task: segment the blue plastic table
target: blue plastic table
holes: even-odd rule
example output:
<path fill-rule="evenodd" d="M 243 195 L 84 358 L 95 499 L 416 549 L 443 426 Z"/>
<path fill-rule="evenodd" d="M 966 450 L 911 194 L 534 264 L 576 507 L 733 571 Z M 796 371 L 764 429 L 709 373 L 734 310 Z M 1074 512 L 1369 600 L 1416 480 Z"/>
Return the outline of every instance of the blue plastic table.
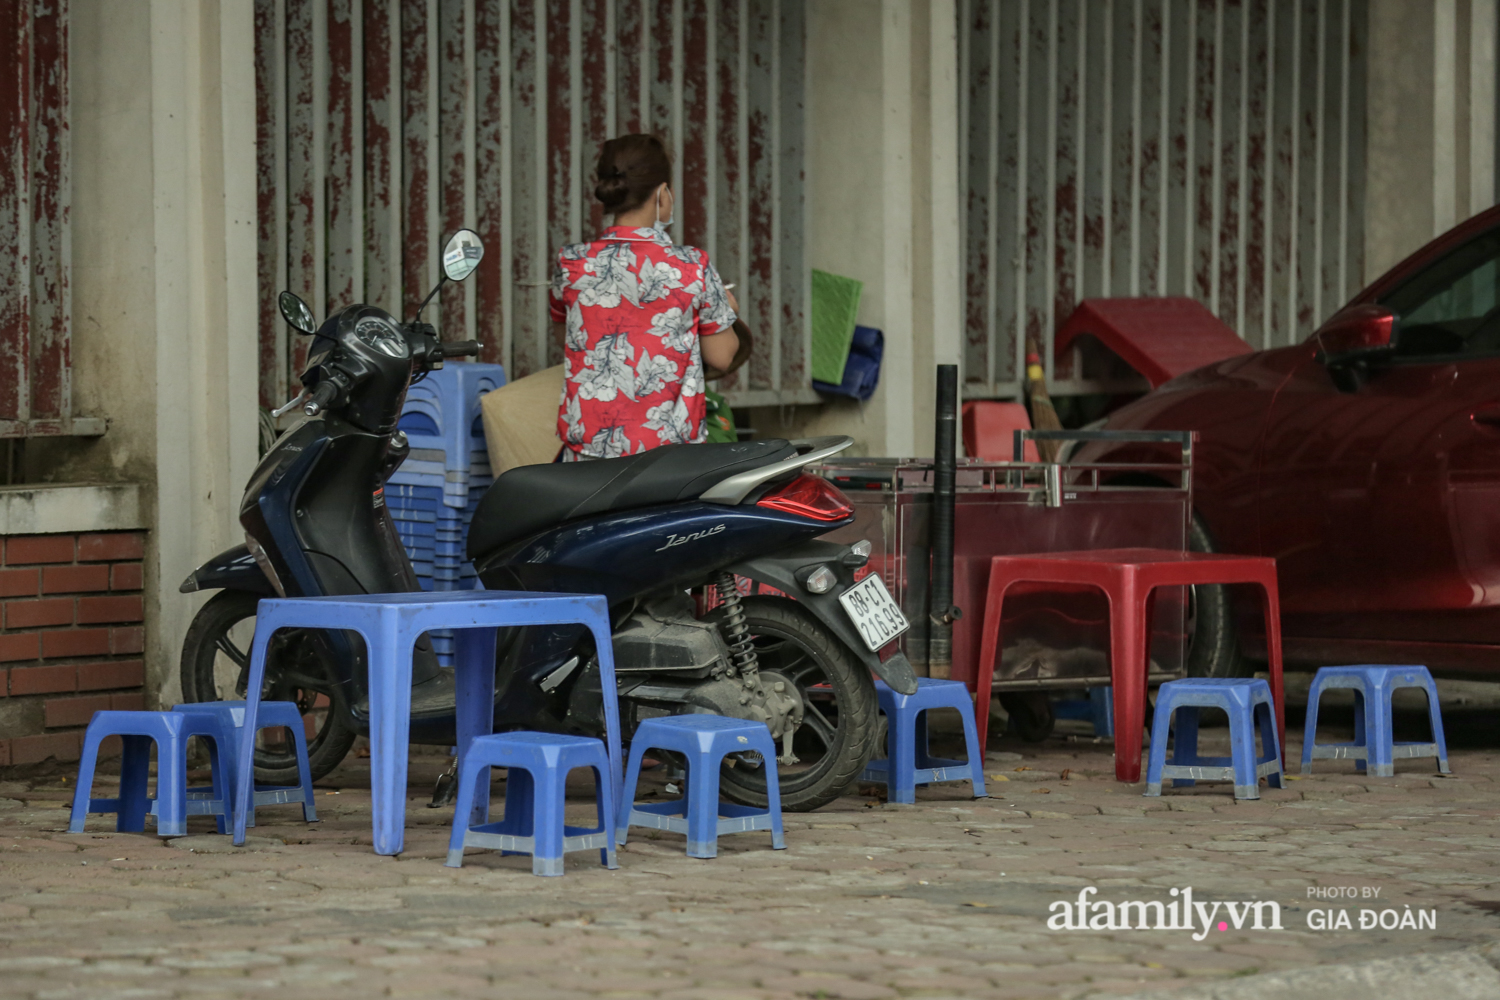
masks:
<path fill-rule="evenodd" d="M 594 632 L 604 692 L 617 692 L 607 602 L 603 596 L 503 591 L 458 591 L 260 600 L 247 682 L 246 719 L 234 777 L 236 781 L 234 844 L 244 844 L 256 732 L 266 653 L 272 635 L 282 628 L 319 628 L 355 631 L 365 639 L 369 660 L 370 756 L 374 851 L 391 856 L 403 850 L 408 761 L 412 650 L 420 634 L 439 627 L 454 630 L 456 641 L 457 744 L 461 762 L 472 738 L 492 732 L 497 627 L 580 623 Z M 623 775 L 617 697 L 604 699 L 607 745 L 617 802 Z"/>

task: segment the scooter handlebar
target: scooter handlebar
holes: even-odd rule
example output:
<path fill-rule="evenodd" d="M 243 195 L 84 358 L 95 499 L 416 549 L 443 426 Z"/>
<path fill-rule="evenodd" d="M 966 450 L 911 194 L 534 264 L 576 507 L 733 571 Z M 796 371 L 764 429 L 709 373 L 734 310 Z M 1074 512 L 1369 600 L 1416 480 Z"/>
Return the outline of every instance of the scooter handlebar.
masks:
<path fill-rule="evenodd" d="M 319 383 L 304 407 L 304 413 L 308 416 L 316 416 L 326 408 L 337 396 L 339 388 L 332 380 L 325 379 Z"/>
<path fill-rule="evenodd" d="M 477 341 L 458 341 L 460 342 L 443 343 L 439 344 L 440 355 L 445 358 L 468 356 L 477 356 L 482 345 Z"/>

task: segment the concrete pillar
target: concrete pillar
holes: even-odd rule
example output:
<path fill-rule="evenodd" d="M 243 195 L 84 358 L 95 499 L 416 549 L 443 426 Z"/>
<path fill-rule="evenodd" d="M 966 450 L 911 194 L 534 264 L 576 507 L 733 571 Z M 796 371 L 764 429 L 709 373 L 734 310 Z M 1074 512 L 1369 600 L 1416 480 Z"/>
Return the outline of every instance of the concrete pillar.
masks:
<path fill-rule="evenodd" d="M 885 332 L 885 354 L 879 388 L 868 404 L 834 400 L 822 406 L 755 413 L 755 425 L 763 436 L 848 433 L 857 439 L 856 454 L 908 456 L 931 452 L 934 363 L 959 361 L 961 320 L 959 283 L 957 51 L 954 0 L 809 0 L 807 120 L 808 162 L 808 260 L 812 267 L 859 279 L 865 284 L 858 322 Z"/>
<path fill-rule="evenodd" d="M 164 701 L 177 691 L 177 658 L 186 629 L 203 598 L 176 592 L 183 577 L 207 557 L 242 540 L 237 518 L 240 495 L 257 459 L 257 376 L 255 111 L 253 7 L 238 0 L 151 0 L 151 62 L 156 378 L 156 465 L 155 606 L 147 617 L 156 624 L 147 652 Z"/>
<path fill-rule="evenodd" d="M 1372 0 L 1369 8 L 1367 157 L 1365 279 L 1371 280 L 1435 236 L 1495 203 L 1497 0 Z"/>
<path fill-rule="evenodd" d="M 106 416 L 109 430 L 100 439 L 40 441 L 27 452 L 39 478 L 64 482 L 137 482 L 149 532 L 145 559 L 147 698 L 175 699 L 182 638 L 203 597 L 177 593 L 182 578 L 203 560 L 243 539 L 237 521 L 238 499 L 256 461 L 257 428 L 254 43 L 253 5 L 236 0 L 152 0 L 148 3 L 74 4 L 70 48 L 74 166 L 73 247 L 75 395 L 77 411 Z"/>

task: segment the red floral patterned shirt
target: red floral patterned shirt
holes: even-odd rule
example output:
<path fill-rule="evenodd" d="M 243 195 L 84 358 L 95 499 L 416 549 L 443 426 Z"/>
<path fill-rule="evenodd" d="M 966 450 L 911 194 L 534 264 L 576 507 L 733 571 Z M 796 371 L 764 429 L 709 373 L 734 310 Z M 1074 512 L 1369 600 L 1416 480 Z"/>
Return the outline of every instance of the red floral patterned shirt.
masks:
<path fill-rule="evenodd" d="M 705 387 L 699 339 L 731 328 L 736 319 L 719 276 L 702 250 L 673 244 L 667 234 L 653 228 L 610 227 L 593 242 L 566 246 L 560 251 L 551 282 L 550 307 L 552 321 L 566 324 L 566 374 L 558 421 L 563 461 L 631 455 L 667 444 L 698 443 L 705 441 Z"/>

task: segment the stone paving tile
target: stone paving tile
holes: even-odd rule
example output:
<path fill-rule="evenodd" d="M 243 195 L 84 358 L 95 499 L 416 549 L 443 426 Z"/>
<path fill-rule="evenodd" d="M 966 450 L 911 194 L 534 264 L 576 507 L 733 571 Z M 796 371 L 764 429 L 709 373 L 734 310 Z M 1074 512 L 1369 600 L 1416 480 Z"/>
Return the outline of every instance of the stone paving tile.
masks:
<path fill-rule="evenodd" d="M 867 787 L 811 815 L 787 816 L 788 852 L 771 852 L 763 834 L 724 839 L 718 860 L 688 860 L 677 836 L 637 830 L 621 853 L 621 871 L 605 872 L 585 854 L 572 855 L 562 879 L 534 879 L 527 859 L 471 851 L 460 871 L 442 867 L 451 813 L 423 808 L 436 760 L 414 756 L 406 854 L 394 860 L 370 854 L 368 765 L 355 760 L 320 784 L 320 825 L 301 824 L 295 807 L 262 809 L 252 850 L 229 851 L 203 818 L 174 846 L 149 835 L 116 833 L 109 817 L 93 817 L 83 835 L 65 833 L 70 787 L 57 777 L 0 782 L 0 845 L 0 996 L 29 998 L 487 997 L 721 1000 L 1099 997 L 1313 965 L 1464 947 L 1496 940 L 1500 917 L 1500 751 L 1454 749 L 1455 778 L 1439 778 L 1414 761 L 1391 780 L 1372 779 L 1335 765 L 1239 804 L 1218 784 L 1167 792 L 1158 800 L 1113 780 L 1108 746 L 1054 740 L 1036 747 L 1002 740 L 987 767 L 994 799 L 971 801 L 960 784 L 923 789 L 915 806 L 886 806 Z M 1188 885 L 1206 905 L 1271 900 L 1280 903 L 1283 930 L 1052 930 L 1048 909 L 1094 887 L 1099 899 L 1171 902 Z M 1437 911 L 1437 929 L 1359 929 L 1359 910 L 1406 910 Z M 1351 929 L 1309 930 L 1312 909 L 1349 913 Z M 1355 891 L 1355 898 L 1309 899 L 1309 887 Z M 569 810 L 583 821 L 591 808 L 582 796 Z"/>

